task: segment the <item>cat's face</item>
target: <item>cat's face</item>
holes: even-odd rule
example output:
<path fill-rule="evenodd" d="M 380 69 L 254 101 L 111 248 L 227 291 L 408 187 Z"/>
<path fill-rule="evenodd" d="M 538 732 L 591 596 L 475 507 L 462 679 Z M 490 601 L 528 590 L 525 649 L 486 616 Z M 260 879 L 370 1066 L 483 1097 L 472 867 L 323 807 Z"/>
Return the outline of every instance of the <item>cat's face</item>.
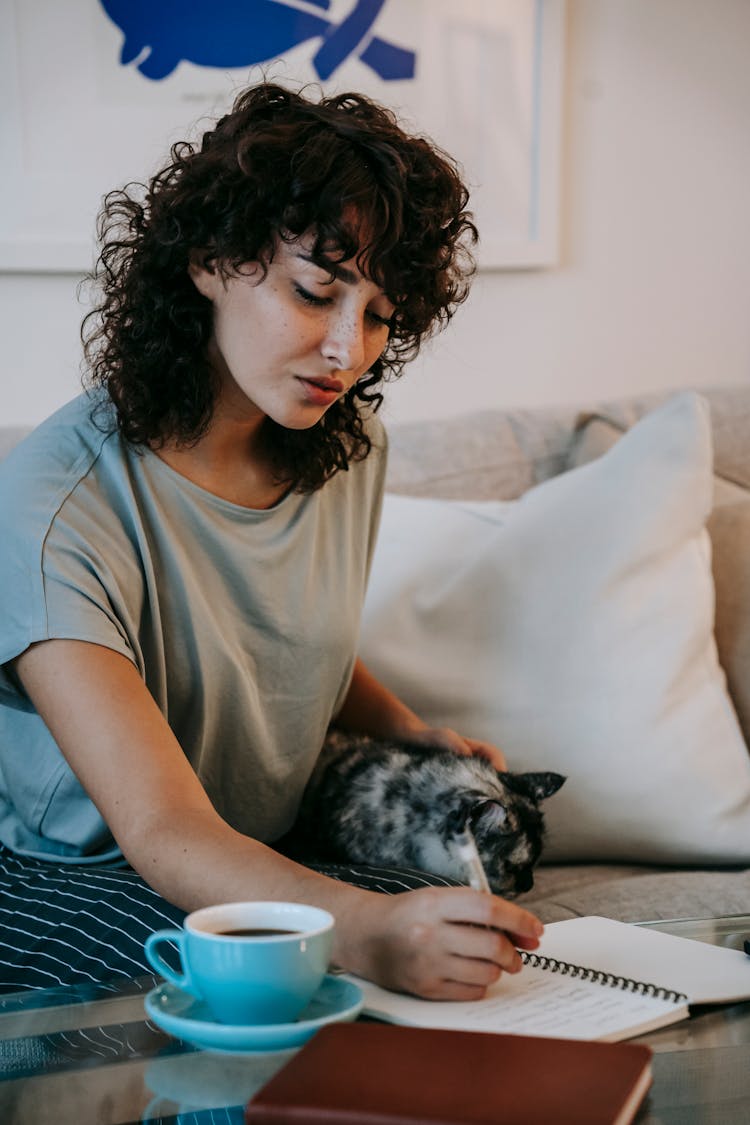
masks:
<path fill-rule="evenodd" d="M 533 885 L 533 869 L 541 853 L 544 835 L 544 819 L 539 802 L 555 793 L 566 780 L 563 776 L 552 772 L 520 773 L 503 772 L 495 775 L 499 783 L 492 786 L 493 793 L 466 791 L 460 795 L 456 820 L 470 827 L 493 893 L 509 897 L 528 891 Z"/>

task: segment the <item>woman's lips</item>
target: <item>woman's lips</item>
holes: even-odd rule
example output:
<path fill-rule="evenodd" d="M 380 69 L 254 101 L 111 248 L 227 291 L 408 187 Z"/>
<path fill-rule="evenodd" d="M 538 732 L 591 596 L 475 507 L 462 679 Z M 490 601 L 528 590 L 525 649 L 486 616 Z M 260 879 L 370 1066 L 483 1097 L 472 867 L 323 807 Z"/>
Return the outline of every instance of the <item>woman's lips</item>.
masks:
<path fill-rule="evenodd" d="M 340 380 L 325 377 L 317 378 L 309 378 L 297 376 L 298 380 L 303 388 L 307 401 L 316 405 L 331 405 L 344 391 L 344 384 Z"/>

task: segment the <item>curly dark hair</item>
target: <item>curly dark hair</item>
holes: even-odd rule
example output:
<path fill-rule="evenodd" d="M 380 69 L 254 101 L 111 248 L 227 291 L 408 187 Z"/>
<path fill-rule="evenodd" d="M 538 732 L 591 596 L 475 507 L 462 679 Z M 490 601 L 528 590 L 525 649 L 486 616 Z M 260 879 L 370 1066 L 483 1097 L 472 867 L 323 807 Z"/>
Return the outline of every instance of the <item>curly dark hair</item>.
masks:
<path fill-rule="evenodd" d="M 89 279 L 101 294 L 81 328 L 90 385 L 105 388 L 115 407 L 119 431 L 129 443 L 157 448 L 170 440 L 186 446 L 197 442 L 211 424 L 217 387 L 207 354 L 212 331 L 212 304 L 197 291 L 187 272 L 191 253 L 227 276 L 251 261 L 267 267 L 279 238 L 293 239 L 313 231 L 312 260 L 323 267 L 355 257 L 360 270 L 382 287 L 395 308 L 386 349 L 365 375 L 308 430 L 290 430 L 266 418 L 278 478 L 305 492 L 319 488 L 332 474 L 370 451 L 363 415 L 381 405 L 380 381 L 399 374 L 427 334 L 446 323 L 467 295 L 474 264 L 470 249 L 478 236 L 467 207 L 468 193 L 455 162 L 425 138 L 406 134 L 390 111 L 358 93 L 347 93 L 313 100 L 276 84 L 264 83 L 241 92 L 230 111 L 195 145 L 184 141 L 171 147 L 171 161 L 146 184 L 132 184 L 106 195 L 97 228 L 102 252 Z"/>

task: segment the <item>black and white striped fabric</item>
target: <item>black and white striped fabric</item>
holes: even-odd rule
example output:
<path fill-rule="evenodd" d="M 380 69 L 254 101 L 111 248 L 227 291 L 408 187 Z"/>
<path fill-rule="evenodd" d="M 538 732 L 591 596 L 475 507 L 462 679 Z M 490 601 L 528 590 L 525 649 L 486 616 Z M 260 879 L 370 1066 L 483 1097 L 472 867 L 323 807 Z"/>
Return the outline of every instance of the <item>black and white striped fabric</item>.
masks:
<path fill-rule="evenodd" d="M 19 856 L 0 846 L 0 992 L 91 982 L 95 983 L 122 977 L 133 977 L 148 971 L 142 948 L 148 934 L 159 928 L 180 925 L 185 913 L 167 903 L 132 870 L 58 865 Z"/>
<path fill-rule="evenodd" d="M 52 864 L 16 855 L 0 845 L 0 993 L 70 984 L 101 983 L 123 977 L 132 978 L 150 971 L 142 950 L 147 936 L 159 928 L 181 925 L 185 913 L 165 901 L 132 870 Z M 429 885 L 452 885 L 450 880 L 416 871 L 366 866 L 309 865 L 316 870 L 359 887 L 391 895 Z"/>

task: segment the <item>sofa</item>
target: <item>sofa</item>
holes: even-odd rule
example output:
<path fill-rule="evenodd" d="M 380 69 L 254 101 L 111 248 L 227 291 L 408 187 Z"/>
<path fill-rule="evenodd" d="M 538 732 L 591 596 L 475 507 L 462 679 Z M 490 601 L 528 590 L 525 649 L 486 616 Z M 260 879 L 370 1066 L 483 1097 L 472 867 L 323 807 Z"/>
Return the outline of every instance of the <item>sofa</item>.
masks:
<path fill-rule="evenodd" d="M 592 913 L 626 921 L 750 914 L 750 493 L 750 385 L 682 393 L 661 393 L 574 408 L 497 410 L 389 427 L 388 491 L 363 626 L 363 656 L 373 669 L 428 719 L 501 744 L 511 769 L 556 769 L 568 776 L 563 789 L 546 804 L 547 848 L 531 891 L 517 899 L 548 922 Z M 600 761 L 612 742 L 619 747 L 616 757 Z M 501 637 L 508 617 L 510 640 Z M 535 698 L 533 681 L 545 684 Z"/>
<path fill-rule="evenodd" d="M 750 914 L 750 481 L 750 386 L 654 395 L 561 408 L 485 411 L 449 419 L 390 425 L 387 496 L 363 623 L 362 654 L 375 671 L 428 719 L 501 744 L 512 769 L 556 769 L 568 778 L 562 790 L 545 804 L 548 843 L 532 890 L 518 899 L 546 922 L 592 913 L 630 921 Z M 24 435 L 23 428 L 0 428 L 0 458 Z"/>

